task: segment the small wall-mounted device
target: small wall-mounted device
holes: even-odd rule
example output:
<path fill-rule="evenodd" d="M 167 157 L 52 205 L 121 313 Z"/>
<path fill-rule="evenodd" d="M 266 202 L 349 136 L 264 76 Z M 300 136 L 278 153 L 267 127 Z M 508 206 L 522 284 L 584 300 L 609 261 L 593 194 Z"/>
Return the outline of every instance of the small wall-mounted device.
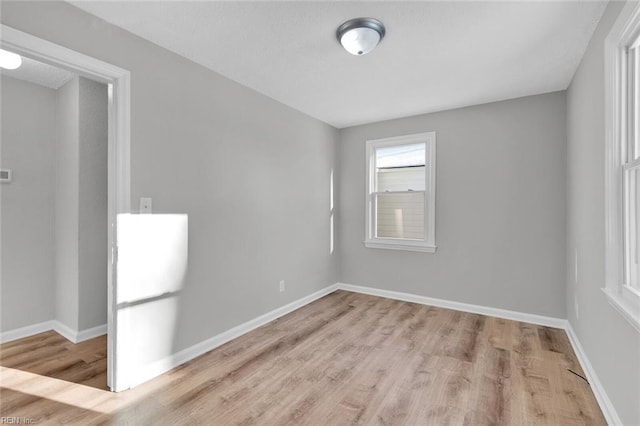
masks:
<path fill-rule="evenodd" d="M 12 170 L 8 169 L 0 169 L 0 182 L 3 183 L 10 183 L 12 180 Z"/>

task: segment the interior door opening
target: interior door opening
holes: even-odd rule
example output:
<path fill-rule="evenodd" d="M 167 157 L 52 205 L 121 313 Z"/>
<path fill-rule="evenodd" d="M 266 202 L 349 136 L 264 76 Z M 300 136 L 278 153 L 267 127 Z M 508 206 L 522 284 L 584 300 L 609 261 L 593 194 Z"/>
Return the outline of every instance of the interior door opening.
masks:
<path fill-rule="evenodd" d="M 28 251 L 31 242 L 35 248 L 40 241 L 40 255 L 50 258 L 44 262 L 54 285 L 47 295 L 51 306 L 37 324 L 12 324 L 15 329 L 5 333 L 5 326 L 12 327 L 3 321 L 3 339 L 50 329 L 74 343 L 65 347 L 78 349 L 86 341 L 96 347 L 96 336 L 108 336 L 102 341 L 104 358 L 103 378 L 92 381 L 98 388 L 100 380 L 112 391 L 127 389 L 126 377 L 119 377 L 117 367 L 118 350 L 116 297 L 117 285 L 117 214 L 130 212 L 129 111 L 129 72 L 123 69 L 12 28 L 2 25 L 1 38 L 2 49 L 21 55 L 26 66 L 20 76 L 3 72 L 3 114 L 16 115 L 19 109 L 28 110 L 27 96 L 16 95 L 10 107 L 6 94 L 14 88 L 26 89 L 31 97 L 41 95 L 53 109 L 52 113 L 37 114 L 33 109 L 26 121 L 32 127 L 22 131 L 3 126 L 3 149 L 5 154 L 16 151 L 23 162 L 12 170 L 9 155 L 3 155 L 0 167 L 11 170 L 12 181 L 1 187 L 2 206 L 17 205 L 18 199 L 10 199 L 21 191 L 31 197 L 35 207 L 22 207 L 24 211 L 19 220 L 33 219 L 38 225 L 30 237 L 23 222 L 14 228 L 23 228 L 22 238 L 16 238 L 16 244 L 6 245 L 3 231 L 3 272 L 5 268 L 6 253 L 21 248 Z M 38 270 L 25 257 L 17 259 L 10 272 L 28 274 Z M 2 294 L 3 306 L 17 296 L 3 279 Z M 43 120 L 55 129 L 55 137 L 45 137 L 46 131 L 33 131 Z M 80 351 L 89 364 L 97 357 L 86 344 Z M 39 90 L 44 76 L 57 83 L 58 87 Z M 48 188 L 51 195 L 38 197 L 24 183 L 34 184 L 43 195 Z M 4 147 L 11 138 L 17 140 L 15 149 Z M 33 141 L 29 147 L 23 142 L 28 132 Z M 18 296 L 31 301 L 35 295 L 28 293 Z M 54 345 L 51 337 L 45 346 Z M 3 221 L 5 230 L 13 229 Z M 59 121 L 52 125 L 51 116 Z"/>
<path fill-rule="evenodd" d="M 2 168 L 11 171 L 12 179 L 2 184 L 2 243 L 4 250 L 2 261 L 2 331 L 50 321 L 53 330 L 64 339 L 46 333 L 43 338 L 51 341 L 45 346 L 60 345 L 65 347 L 51 369 L 59 378 L 76 377 L 93 386 L 106 389 L 107 277 L 107 238 L 108 88 L 106 84 L 24 56 L 20 68 L 2 71 Z M 32 372 L 47 375 L 47 370 L 41 365 L 33 364 Z M 76 348 L 66 342 L 80 344 L 85 357 L 73 355 Z M 10 357 L 3 357 L 3 365 L 15 365 Z"/>

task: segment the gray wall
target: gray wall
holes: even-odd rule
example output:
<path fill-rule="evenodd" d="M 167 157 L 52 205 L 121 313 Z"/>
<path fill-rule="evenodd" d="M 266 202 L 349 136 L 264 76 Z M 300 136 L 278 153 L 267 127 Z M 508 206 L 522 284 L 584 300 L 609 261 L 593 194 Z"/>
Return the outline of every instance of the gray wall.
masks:
<path fill-rule="evenodd" d="M 55 319 L 75 331 L 106 324 L 107 165 L 107 86 L 82 78 L 75 78 L 56 91 L 8 77 L 2 77 L 2 167 L 13 168 L 17 181 L 2 187 L 2 332 Z"/>
<path fill-rule="evenodd" d="M 606 10 L 567 92 L 567 108 L 568 222 L 567 256 L 568 264 L 566 281 L 568 317 L 589 359 L 621 419 L 625 425 L 640 425 L 640 335 L 609 305 L 601 288 L 605 286 L 604 171 L 604 52 L 603 41 L 625 3 L 611 2 Z M 577 279 L 574 272 L 574 257 L 577 250 L 578 257 Z M 575 308 L 576 300 L 579 306 L 578 313 Z"/>
<path fill-rule="evenodd" d="M 56 319 L 77 332 L 107 323 L 107 142 L 107 115 L 108 101 L 107 86 L 82 77 L 75 77 L 58 90 L 58 135 L 56 149 L 56 304 Z"/>
<path fill-rule="evenodd" d="M 565 315 L 565 93 L 558 92 L 343 129 L 339 146 L 340 218 L 339 239 L 342 259 L 341 280 L 347 283 L 561 318 Z M 437 134 L 436 244 L 438 248 L 435 254 L 365 248 L 363 244 L 365 227 L 365 140 L 433 131 Z"/>
<path fill-rule="evenodd" d="M 79 134 L 78 197 L 79 201 L 78 212 L 78 329 L 83 330 L 107 323 L 107 255 L 108 227 L 107 223 L 108 129 L 108 94 L 106 85 L 80 77 L 78 81 L 79 87 Z"/>
<path fill-rule="evenodd" d="M 78 178 L 79 148 L 79 127 L 78 123 L 79 111 L 79 84 L 77 76 L 57 90 L 57 136 L 55 154 L 55 319 L 73 330 L 78 330 L 79 297 L 78 292 L 79 269 L 78 258 L 79 182 Z"/>
<path fill-rule="evenodd" d="M 53 316 L 54 278 L 54 260 L 52 255 L 54 244 L 54 190 L 52 177 L 54 172 L 55 117 L 56 97 L 55 91 L 39 86 L 3 76 L 1 80 L 1 128 L 0 167 L 13 169 L 14 181 L 10 184 L 0 184 L 1 230 L 1 276 L 0 331 L 6 331 L 50 320 Z"/>
<path fill-rule="evenodd" d="M 14 169 L 16 181 L 2 185 L 2 318 L 1 332 L 55 319 L 76 332 L 106 323 L 107 199 L 107 86 L 82 78 L 75 78 L 56 91 L 8 77 L 2 77 L 2 167 Z"/>
<path fill-rule="evenodd" d="M 238 84 L 157 46 L 61 2 L 3 2 L 0 6 L 2 23 L 122 67 L 131 71 L 132 205 L 137 207 L 140 196 L 153 196 L 154 212 L 189 214 L 189 266 L 185 286 L 181 294 L 174 334 L 174 350 L 178 351 L 337 281 L 337 253 L 330 253 L 330 176 L 335 164 L 335 129 Z M 286 280 L 286 292 L 278 293 L 279 279 Z"/>

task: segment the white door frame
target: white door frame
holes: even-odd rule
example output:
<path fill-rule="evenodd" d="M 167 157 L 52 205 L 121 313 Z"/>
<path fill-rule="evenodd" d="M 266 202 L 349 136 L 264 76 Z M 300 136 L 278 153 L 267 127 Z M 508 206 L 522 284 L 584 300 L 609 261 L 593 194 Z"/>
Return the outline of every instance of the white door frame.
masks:
<path fill-rule="evenodd" d="M 108 134 L 108 225 L 108 297 L 108 330 L 107 375 L 108 385 L 112 391 L 120 391 L 126 389 L 126 378 L 119 377 L 117 369 L 117 275 L 117 214 L 130 212 L 130 75 L 129 71 L 26 33 L 1 24 L 0 33 L 0 45 L 4 48 L 22 55 L 72 71 L 80 75 L 109 85 Z"/>

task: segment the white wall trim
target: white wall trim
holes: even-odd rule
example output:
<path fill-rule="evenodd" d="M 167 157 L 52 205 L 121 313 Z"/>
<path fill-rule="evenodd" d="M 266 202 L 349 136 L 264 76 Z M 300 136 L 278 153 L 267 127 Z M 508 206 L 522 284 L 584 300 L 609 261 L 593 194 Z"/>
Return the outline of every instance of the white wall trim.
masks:
<path fill-rule="evenodd" d="M 609 425 L 623 425 L 614 407 L 590 362 L 570 322 L 566 321 L 565 330 L 575 353 L 585 373 L 593 392 L 606 420 Z"/>
<path fill-rule="evenodd" d="M 53 321 L 50 320 L 27 326 L 11 330 L 5 331 L 0 334 L 0 343 L 6 343 L 15 340 L 32 336 L 41 333 L 48 331 L 53 330 Z"/>
<path fill-rule="evenodd" d="M 0 343 L 6 343 L 15 340 L 28 337 L 48 331 L 54 331 L 73 343 L 78 343 L 103 335 L 107 333 L 107 324 L 102 325 L 88 329 L 78 331 L 74 330 L 57 320 L 51 320 L 0 333 Z"/>
<path fill-rule="evenodd" d="M 107 324 L 102 325 L 88 329 L 78 331 L 71 328 L 61 322 L 57 320 L 52 320 L 52 330 L 56 332 L 74 344 L 82 342 L 102 335 L 107 334 Z"/>
<path fill-rule="evenodd" d="M 337 290 L 339 284 L 334 284 L 313 293 L 237 326 L 183 350 L 154 362 L 137 372 L 130 384 L 133 387 L 145 382 L 201 355 L 206 353 L 224 344 L 249 332 L 272 321 L 304 306 Z"/>
<path fill-rule="evenodd" d="M 604 292 L 610 305 L 632 325 L 636 331 L 640 332 L 640 306 L 637 306 L 628 299 L 630 298 L 621 297 L 614 291 L 609 288 L 600 289 Z"/>
<path fill-rule="evenodd" d="M 364 242 L 365 247 L 370 248 L 387 249 L 396 250 L 411 251 L 431 253 L 435 253 L 437 248 L 436 246 L 433 246 L 421 244 L 412 245 L 405 242 L 396 243 L 395 241 L 387 242 L 380 240 L 369 241 L 369 240 Z"/>
<path fill-rule="evenodd" d="M 52 330 L 59 334 L 71 342 L 76 344 L 76 340 L 78 332 L 69 327 L 61 322 L 57 320 L 53 320 L 52 323 L 53 327 Z"/>
<path fill-rule="evenodd" d="M 338 288 L 343 290 L 404 301 L 472 313 L 496 317 L 551 327 L 564 329 L 566 321 L 565 319 L 526 313 L 484 306 L 446 300 L 416 295 L 407 293 L 385 290 L 342 283 L 338 283 Z"/>
<path fill-rule="evenodd" d="M 107 334 L 107 324 L 103 324 L 98 326 L 83 330 L 78 331 L 76 335 L 76 339 L 74 343 L 78 343 L 98 337 Z"/>

